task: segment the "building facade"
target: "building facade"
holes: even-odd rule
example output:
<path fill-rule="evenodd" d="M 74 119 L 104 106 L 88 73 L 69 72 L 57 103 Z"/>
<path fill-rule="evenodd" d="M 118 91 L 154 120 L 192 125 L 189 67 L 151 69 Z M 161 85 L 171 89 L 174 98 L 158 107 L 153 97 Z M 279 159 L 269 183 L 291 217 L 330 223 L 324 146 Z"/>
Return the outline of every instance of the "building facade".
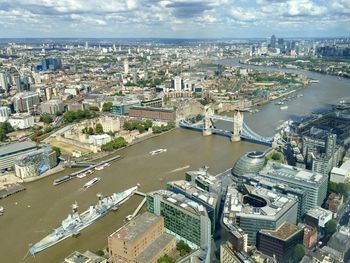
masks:
<path fill-rule="evenodd" d="M 0 147 L 0 171 L 9 170 L 9 169 L 13 169 L 14 165 L 15 159 L 23 155 L 36 151 L 37 147 L 35 143 L 31 142 L 15 142 L 17 143 L 8 144 Z"/>
<path fill-rule="evenodd" d="M 108 251 L 113 263 L 156 263 L 159 258 L 166 254 L 170 253 L 176 249 L 176 240 L 175 236 L 165 233 L 164 224 L 164 218 L 148 212 L 145 213 L 133 219 L 128 223 L 113 233 L 108 238 Z"/>

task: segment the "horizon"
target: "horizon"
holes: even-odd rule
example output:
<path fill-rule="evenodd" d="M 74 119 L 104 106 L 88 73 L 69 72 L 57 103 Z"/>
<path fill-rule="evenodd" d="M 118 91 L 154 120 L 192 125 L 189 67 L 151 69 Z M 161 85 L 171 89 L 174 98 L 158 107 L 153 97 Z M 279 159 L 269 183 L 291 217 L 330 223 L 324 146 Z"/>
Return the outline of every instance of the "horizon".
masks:
<path fill-rule="evenodd" d="M 324 0 L 240 0 L 233 1 L 223 0 L 195 0 L 191 1 L 179 0 L 123 0 L 117 1 L 97 0 L 66 0 L 56 3 L 52 1 L 36 0 L 3 0 L 0 4 L 0 22 L 2 26 L 0 38 L 76 38 L 146 38 L 207 39 L 236 38 L 234 39 L 265 38 L 274 35 L 282 37 L 287 34 L 289 38 L 336 38 L 340 36 L 350 36 L 350 3 L 345 0 L 324 1 Z"/>

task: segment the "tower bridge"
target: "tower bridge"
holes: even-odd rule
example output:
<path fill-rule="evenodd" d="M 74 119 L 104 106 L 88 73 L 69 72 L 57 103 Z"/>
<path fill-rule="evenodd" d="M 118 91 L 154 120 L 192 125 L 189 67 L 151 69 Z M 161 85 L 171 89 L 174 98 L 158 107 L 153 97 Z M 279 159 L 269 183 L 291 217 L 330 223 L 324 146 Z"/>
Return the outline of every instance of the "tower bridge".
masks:
<path fill-rule="evenodd" d="M 275 143 L 279 143 L 281 141 L 273 137 L 268 137 L 262 136 L 258 134 L 250 128 L 248 126 L 243 119 L 243 113 L 237 111 L 233 117 L 223 116 L 219 115 L 215 115 L 212 109 L 207 105 L 204 110 L 204 117 L 201 121 L 194 123 L 190 123 L 185 120 L 181 120 L 179 123 L 180 127 L 193 130 L 200 131 L 202 132 L 203 136 L 208 136 L 214 134 L 225 136 L 230 138 L 232 142 L 237 142 L 241 140 L 244 140 L 264 145 L 271 146 Z M 232 123 L 232 130 L 228 130 L 218 129 L 214 123 L 219 120 Z"/>

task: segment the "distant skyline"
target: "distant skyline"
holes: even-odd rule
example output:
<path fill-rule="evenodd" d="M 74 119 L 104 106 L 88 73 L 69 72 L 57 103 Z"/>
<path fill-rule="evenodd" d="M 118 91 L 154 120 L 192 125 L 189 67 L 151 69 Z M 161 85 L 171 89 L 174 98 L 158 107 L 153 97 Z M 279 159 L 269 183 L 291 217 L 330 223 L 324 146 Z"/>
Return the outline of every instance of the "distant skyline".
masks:
<path fill-rule="evenodd" d="M 266 38 L 273 34 L 277 37 L 350 37 L 350 0 L 344 0 L 245 0 L 113 0 L 0 0 L 0 38 L 55 37 L 119 38 Z"/>

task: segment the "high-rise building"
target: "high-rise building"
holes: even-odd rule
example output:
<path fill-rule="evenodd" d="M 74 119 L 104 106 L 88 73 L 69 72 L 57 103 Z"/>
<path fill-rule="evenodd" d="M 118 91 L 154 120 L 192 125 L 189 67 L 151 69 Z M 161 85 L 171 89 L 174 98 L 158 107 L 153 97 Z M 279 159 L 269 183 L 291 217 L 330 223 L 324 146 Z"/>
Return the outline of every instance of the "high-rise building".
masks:
<path fill-rule="evenodd" d="M 183 195 L 174 193 L 166 190 L 161 190 L 153 192 L 147 194 L 147 210 L 159 216 L 164 216 L 165 226 L 168 232 L 175 234 L 179 238 L 184 240 L 187 244 L 194 248 L 210 249 L 211 245 L 211 224 L 206 210 L 204 206 L 189 199 Z"/>
<path fill-rule="evenodd" d="M 217 194 L 207 192 L 184 180 L 178 180 L 180 181 L 167 182 L 167 189 L 172 192 L 184 195 L 187 198 L 204 206 L 207 211 L 209 217 L 211 222 L 211 232 L 215 234 L 215 226 L 217 222 L 218 218 L 218 213 L 219 209 L 220 201 Z"/>
<path fill-rule="evenodd" d="M 11 113 L 10 108 L 6 107 L 7 106 L 4 106 L 0 107 L 0 123 L 2 122 L 6 122 L 8 119 Z"/>
<path fill-rule="evenodd" d="M 58 69 L 62 68 L 62 62 L 60 58 L 56 58 L 54 57 L 52 58 L 42 58 L 41 62 L 42 70 L 47 71 L 45 70 L 50 70 L 54 71 Z"/>
<path fill-rule="evenodd" d="M 182 80 L 180 76 L 176 76 L 175 78 L 174 76 L 173 83 L 173 87 L 175 91 L 181 91 L 182 89 Z"/>
<path fill-rule="evenodd" d="M 47 113 L 53 115 L 59 112 L 62 113 L 64 110 L 64 105 L 62 101 L 57 99 L 52 99 L 54 100 L 50 100 L 41 103 L 41 112 L 43 113 Z"/>
<path fill-rule="evenodd" d="M 124 62 L 124 73 L 126 76 L 129 72 L 129 66 L 128 59 L 125 59 Z"/>
<path fill-rule="evenodd" d="M 328 176 L 313 172 L 300 168 L 295 167 L 287 165 L 274 163 L 269 161 L 265 167 L 259 172 L 259 175 L 272 181 L 278 183 L 285 184 L 292 188 L 298 188 L 304 190 L 306 193 L 305 211 L 306 211 L 317 206 L 321 206 L 325 200 L 327 193 L 328 180 Z"/>
<path fill-rule="evenodd" d="M 276 39 L 275 35 L 272 35 L 270 38 L 270 46 L 271 48 L 275 48 L 276 46 Z"/>
<path fill-rule="evenodd" d="M 166 254 L 171 254 L 176 248 L 176 236 L 165 233 L 164 222 L 164 218 L 145 211 L 145 213 L 133 219 L 128 223 L 113 233 L 108 238 L 108 251 L 113 263 L 152 263 L 157 262 L 158 259 Z"/>
<path fill-rule="evenodd" d="M 36 106 L 39 106 L 40 102 L 39 95 L 35 92 L 22 92 L 24 93 L 19 93 L 14 96 L 13 99 L 14 104 L 14 108 L 16 112 L 21 112 L 28 111 L 32 109 Z"/>
<path fill-rule="evenodd" d="M 6 91 L 4 92 L 7 93 L 8 87 L 8 76 L 7 72 L 3 72 L 5 71 L 1 72 L 0 73 L 0 88 Z"/>

